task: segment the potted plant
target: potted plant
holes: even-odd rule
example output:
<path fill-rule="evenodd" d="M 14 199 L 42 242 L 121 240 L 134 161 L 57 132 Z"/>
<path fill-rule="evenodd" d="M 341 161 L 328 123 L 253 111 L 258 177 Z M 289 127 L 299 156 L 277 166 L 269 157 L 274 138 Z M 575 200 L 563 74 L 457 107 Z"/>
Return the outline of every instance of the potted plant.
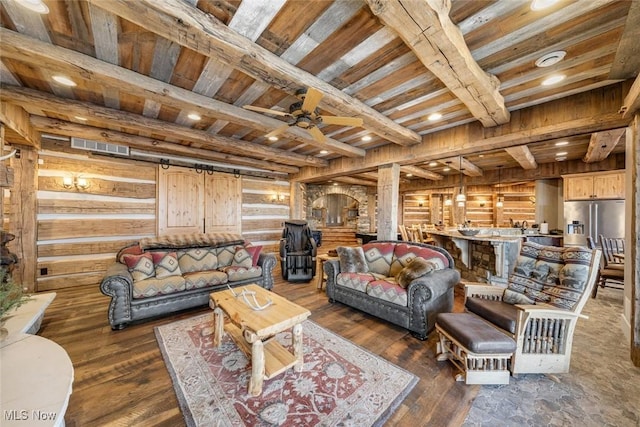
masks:
<path fill-rule="evenodd" d="M 13 281 L 12 277 L 4 268 L 0 268 L 0 338 L 4 339 L 8 333 L 2 326 L 3 326 L 8 316 L 16 309 L 30 299 L 29 296 L 24 293 L 23 287 Z"/>

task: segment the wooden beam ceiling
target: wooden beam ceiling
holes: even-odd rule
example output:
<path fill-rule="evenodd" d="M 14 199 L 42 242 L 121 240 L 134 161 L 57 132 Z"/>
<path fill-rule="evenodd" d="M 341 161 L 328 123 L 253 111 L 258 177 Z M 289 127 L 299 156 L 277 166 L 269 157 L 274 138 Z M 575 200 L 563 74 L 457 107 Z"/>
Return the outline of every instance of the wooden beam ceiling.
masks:
<path fill-rule="evenodd" d="M 610 79 L 625 79 L 637 77 L 640 70 L 640 43 L 637 42 L 640 40 L 640 1 L 632 1 L 630 7 L 626 20 L 624 31 L 619 44 L 609 75 Z"/>
<path fill-rule="evenodd" d="M 283 165 L 277 163 L 228 154 L 214 152 L 210 150 L 185 146 L 152 138 L 137 136 L 126 133 L 53 119 L 36 116 L 32 116 L 31 121 L 34 127 L 41 132 L 46 134 L 63 135 L 69 137 L 77 137 L 92 140 L 126 145 L 131 148 L 136 148 L 162 154 L 168 154 L 226 163 L 230 165 L 239 165 L 284 173 L 294 173 L 298 171 L 297 167 Z"/>
<path fill-rule="evenodd" d="M 526 145 L 514 147 L 508 147 L 505 149 L 507 153 L 517 161 L 523 169 L 536 169 L 538 166 L 534 156 Z"/>
<path fill-rule="evenodd" d="M 429 171 L 423 169 L 419 167 L 413 166 L 401 166 L 401 171 L 405 173 L 409 173 L 415 176 L 431 180 L 442 180 L 443 176 L 439 174 Z"/>
<path fill-rule="evenodd" d="M 419 2 L 412 0 L 366 0 L 373 12 L 384 24 L 395 30 L 425 66 L 443 82 L 451 92 L 466 105 L 472 115 L 488 128 L 509 122 L 510 114 L 505 105 L 504 99 L 498 90 L 500 83 L 496 77 L 486 73 L 473 58 L 460 30 L 449 18 L 450 2 L 439 0 L 427 0 Z"/>
<path fill-rule="evenodd" d="M 457 157 L 449 157 L 438 160 L 442 163 L 445 164 L 453 169 L 464 173 L 464 175 L 471 176 L 475 177 L 483 175 L 483 171 L 471 162 L 463 157 L 461 155 Z"/>
<path fill-rule="evenodd" d="M 617 110 L 622 103 L 624 95 L 628 89 L 628 83 L 624 82 L 547 103 L 539 106 L 534 106 L 515 112 L 511 122 L 494 128 L 483 128 L 475 122 L 423 136 L 423 144 L 410 147 L 402 147 L 390 145 L 370 150 L 364 158 L 354 159 L 343 158 L 332 160 L 327 168 L 304 168 L 291 179 L 302 181 L 315 180 L 322 176 L 328 178 L 367 171 L 382 164 L 396 163 L 406 165 L 444 159 L 452 156 L 467 155 L 484 151 L 491 151 L 537 142 L 623 127 L 628 125 L 629 120 L 622 117 Z"/>
<path fill-rule="evenodd" d="M 625 133 L 625 129 L 614 129 L 614 130 L 592 133 L 587 152 L 583 160 L 584 162 L 589 163 L 598 162 L 606 159 L 621 139 Z"/>
<path fill-rule="evenodd" d="M 282 121 L 272 118 L 183 89 L 143 75 L 127 69 L 110 64 L 80 53 L 39 41 L 4 28 L 0 28 L 0 37 L 3 41 L 3 47 L 0 51 L 0 56 L 16 59 L 40 66 L 46 65 L 48 69 L 62 72 L 128 93 L 157 103 L 178 109 L 196 112 L 203 116 L 209 116 L 250 127 L 266 133 L 282 125 Z M 314 139 L 305 131 L 294 126 L 289 128 L 282 135 L 347 156 L 364 156 L 365 150 L 328 138 L 322 143 Z"/>
<path fill-rule="evenodd" d="M 411 145 L 419 143 L 421 138 L 416 132 L 401 126 L 377 111 L 313 75 L 300 69 L 230 29 L 223 23 L 193 6 L 179 0 L 142 0 L 138 1 L 116 0 L 102 1 L 90 0 L 93 4 L 163 37 L 208 57 L 226 64 L 256 79 L 285 91 L 293 95 L 297 90 L 308 87 L 314 87 L 325 95 L 319 103 L 321 108 L 343 115 L 363 118 L 365 128 L 387 140 L 400 145 Z"/>
<path fill-rule="evenodd" d="M 321 159 L 311 156 L 305 156 L 274 148 L 249 143 L 249 142 L 211 134 L 203 131 L 144 117 L 134 114 L 104 107 L 99 107 L 90 103 L 59 98 L 49 94 L 24 88 L 3 85 L 0 94 L 0 99 L 4 102 L 20 104 L 28 109 L 30 106 L 34 108 L 67 113 L 71 116 L 82 116 L 106 129 L 112 126 L 119 126 L 134 134 L 144 131 L 150 132 L 187 141 L 199 143 L 208 148 L 242 156 L 258 158 L 275 161 L 280 159 L 287 158 L 289 164 L 293 163 L 299 166 L 312 165 L 321 167 L 327 164 L 326 160 Z"/>
<path fill-rule="evenodd" d="M 9 130 L 14 131 L 12 135 L 5 135 L 6 139 L 12 143 L 32 146 L 36 148 L 40 147 L 40 139 L 38 134 L 32 127 L 29 121 L 29 115 L 22 107 L 4 102 L 4 103 L 0 104 L 0 120 Z"/>

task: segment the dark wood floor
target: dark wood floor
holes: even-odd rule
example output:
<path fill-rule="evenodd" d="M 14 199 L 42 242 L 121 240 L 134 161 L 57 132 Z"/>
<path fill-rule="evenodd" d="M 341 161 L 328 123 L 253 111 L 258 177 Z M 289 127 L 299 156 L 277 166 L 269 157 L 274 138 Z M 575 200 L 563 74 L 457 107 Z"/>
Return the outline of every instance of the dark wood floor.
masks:
<path fill-rule="evenodd" d="M 170 379 L 158 348 L 153 327 L 208 311 L 205 307 L 131 326 L 121 331 L 112 331 L 107 321 L 108 298 L 100 293 L 98 285 L 57 291 L 57 297 L 46 312 L 40 334 L 60 344 L 68 353 L 76 370 L 73 391 L 65 418 L 67 427 L 112 425 L 125 426 L 182 426 L 184 422 Z M 435 362 L 436 333 L 432 333 L 427 341 L 419 341 L 402 329 L 341 304 L 329 304 L 324 291 L 317 291 L 315 281 L 308 284 L 290 284 L 282 280 L 279 269 L 274 274 L 276 279 L 275 292 L 309 309 L 312 313 L 312 320 L 417 375 L 421 379 L 388 422 L 388 426 L 458 426 L 463 422 L 480 386 L 468 386 L 454 381 L 450 362 Z M 454 311 L 461 311 L 461 298 L 458 294 Z"/>

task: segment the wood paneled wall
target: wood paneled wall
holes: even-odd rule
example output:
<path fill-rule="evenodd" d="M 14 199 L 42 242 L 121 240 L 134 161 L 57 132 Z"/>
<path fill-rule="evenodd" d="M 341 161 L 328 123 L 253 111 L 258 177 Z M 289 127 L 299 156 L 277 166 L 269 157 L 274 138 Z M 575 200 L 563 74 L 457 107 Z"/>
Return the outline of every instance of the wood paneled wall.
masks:
<path fill-rule="evenodd" d="M 500 189 L 505 205 L 501 208 L 497 207 L 496 189 L 492 186 L 469 186 L 465 188 L 467 199 L 465 207 L 464 217 L 471 222 L 473 227 L 509 227 L 511 218 L 515 222 L 527 221 L 530 227 L 535 221 L 535 181 L 526 184 L 505 186 Z M 454 211 L 462 208 L 457 208 L 455 200 L 451 206 L 445 206 L 444 201 L 448 197 L 455 198 L 456 188 L 449 189 L 438 189 L 436 194 L 433 190 L 415 191 L 403 194 L 402 217 L 399 222 L 407 225 L 436 223 L 441 220 L 448 226 L 455 226 L 454 219 Z"/>
<path fill-rule="evenodd" d="M 102 159 L 84 154 L 43 150 L 39 154 L 37 204 L 37 246 L 36 291 L 44 291 L 100 282 L 108 266 L 112 262 L 117 251 L 128 243 L 156 234 L 156 167 L 148 163 Z M 68 188 L 62 183 L 65 176 L 72 179 L 81 177 L 87 180 L 89 187 L 84 190 L 73 185 Z"/>
<path fill-rule="evenodd" d="M 264 251 L 279 252 L 279 241 L 282 235 L 284 221 L 290 218 L 290 186 L 288 181 L 277 181 L 257 178 L 243 177 L 242 200 L 242 233 L 244 238 L 254 244 L 264 246 Z"/>

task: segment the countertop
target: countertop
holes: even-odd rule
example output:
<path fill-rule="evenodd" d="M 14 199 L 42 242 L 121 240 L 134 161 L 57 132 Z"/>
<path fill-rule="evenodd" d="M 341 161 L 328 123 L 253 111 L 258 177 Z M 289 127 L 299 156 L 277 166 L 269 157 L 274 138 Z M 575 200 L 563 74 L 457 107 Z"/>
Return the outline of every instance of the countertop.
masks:
<path fill-rule="evenodd" d="M 459 233 L 457 228 L 451 228 L 440 231 L 438 230 L 429 230 L 429 234 L 444 236 L 452 238 L 476 241 L 505 242 L 512 242 L 520 240 L 527 237 L 563 237 L 560 235 L 533 233 L 516 234 L 513 229 L 480 229 L 479 235 L 471 236 L 465 236 Z"/>

